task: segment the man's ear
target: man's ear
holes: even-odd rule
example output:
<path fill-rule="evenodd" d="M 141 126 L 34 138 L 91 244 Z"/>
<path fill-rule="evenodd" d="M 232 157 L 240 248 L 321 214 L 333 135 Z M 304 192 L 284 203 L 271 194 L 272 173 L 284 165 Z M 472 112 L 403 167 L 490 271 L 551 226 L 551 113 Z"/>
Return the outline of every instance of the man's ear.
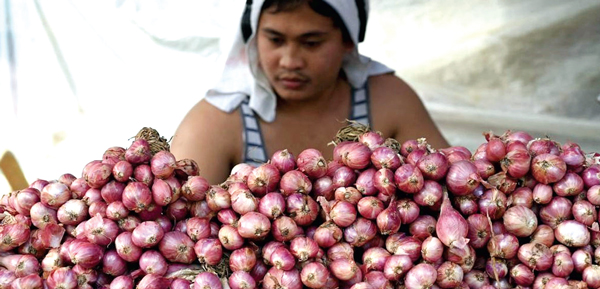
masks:
<path fill-rule="evenodd" d="M 345 53 L 352 53 L 353 49 L 354 51 L 355 45 L 352 41 L 345 41 L 344 44 L 345 49 Z"/>

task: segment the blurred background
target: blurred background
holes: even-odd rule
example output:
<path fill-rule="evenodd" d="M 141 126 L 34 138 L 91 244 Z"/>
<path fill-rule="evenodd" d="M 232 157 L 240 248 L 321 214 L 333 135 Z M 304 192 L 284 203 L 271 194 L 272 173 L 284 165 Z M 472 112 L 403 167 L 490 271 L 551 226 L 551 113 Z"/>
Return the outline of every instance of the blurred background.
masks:
<path fill-rule="evenodd" d="M 91 160 L 100 159 L 104 151 L 111 146 L 128 147 L 133 136 L 143 127 L 155 127 L 166 139 L 171 137 L 180 121 L 191 107 L 198 102 L 220 74 L 222 54 L 226 52 L 243 10 L 245 0 L 123 0 L 101 1 L 64 0 L 0 0 L 0 153 L 7 149 L 14 153 L 29 182 L 39 178 L 49 180 L 58 178 L 63 172 L 80 176 L 82 168 Z M 523 0 L 479 1 L 371 0 L 371 9 L 365 42 L 358 47 L 360 52 L 390 66 L 418 92 L 435 121 L 451 144 L 465 146 L 472 151 L 485 140 L 481 133 L 489 130 L 500 135 L 508 129 L 527 131 L 535 137 L 548 136 L 562 143 L 569 140 L 579 143 L 585 152 L 600 151 L 600 4 L 598 0 Z M 0 174 L 0 192 L 8 191 L 4 178 Z"/>

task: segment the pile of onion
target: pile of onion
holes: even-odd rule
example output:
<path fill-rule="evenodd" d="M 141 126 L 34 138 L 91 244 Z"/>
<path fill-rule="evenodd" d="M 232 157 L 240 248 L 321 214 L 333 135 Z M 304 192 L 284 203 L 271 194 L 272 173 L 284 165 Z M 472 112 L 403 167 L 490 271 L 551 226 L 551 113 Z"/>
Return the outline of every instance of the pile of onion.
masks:
<path fill-rule="evenodd" d="M 326 160 L 319 150 L 308 148 L 295 155 L 286 149 L 275 152 L 267 163 L 254 167 L 243 163 L 235 166 L 227 180 L 220 184 L 209 184 L 199 173 L 196 163 L 190 159 L 177 160 L 167 149 L 156 151 L 148 139 L 138 138 L 127 148 L 111 147 L 104 152 L 101 159 L 89 161 L 79 177 L 66 173 L 51 181 L 37 180 L 25 189 L 2 195 L 0 206 L 3 210 L 0 235 L 0 288 L 213 288 L 263 288 L 270 289 L 291 288 L 557 288 L 568 286 L 575 288 L 600 287 L 600 227 L 598 223 L 598 207 L 600 203 L 600 159 L 598 153 L 585 154 L 576 143 L 568 142 L 562 145 L 548 138 L 536 139 L 524 132 L 485 133 L 485 141 L 473 153 L 463 147 L 434 149 L 423 139 L 398 142 L 354 125 L 355 133 L 346 138 L 336 137 L 332 160 Z"/>

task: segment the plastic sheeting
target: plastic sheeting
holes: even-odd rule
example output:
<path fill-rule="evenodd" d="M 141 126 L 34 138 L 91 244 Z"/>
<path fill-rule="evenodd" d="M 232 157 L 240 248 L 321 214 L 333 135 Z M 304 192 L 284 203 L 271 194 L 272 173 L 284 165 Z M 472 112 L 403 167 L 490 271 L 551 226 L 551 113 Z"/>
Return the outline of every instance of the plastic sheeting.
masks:
<path fill-rule="evenodd" d="M 41 178 L 52 179 L 65 172 L 78 175 L 87 161 L 100 158 L 103 151 L 110 146 L 127 146 L 131 137 L 144 126 L 153 127 L 169 138 L 183 116 L 200 98 L 219 74 L 220 66 L 219 58 L 237 26 L 245 0 L 189 0 L 172 1 L 158 0 L 77 1 L 73 0 L 0 0 L 0 143 L 0 148 L 9 148 L 16 154 L 29 179 Z M 483 142 L 482 131 L 526 130 L 537 136 L 548 135 L 560 141 L 573 140 L 582 144 L 586 150 L 600 150 L 600 67 L 600 3 L 596 0 L 560 1 L 556 0 L 462 1 L 372 0 L 366 41 L 359 48 L 362 52 L 396 69 L 398 75 L 407 80 L 419 94 L 446 137 L 455 145 L 464 145 L 472 149 Z"/>

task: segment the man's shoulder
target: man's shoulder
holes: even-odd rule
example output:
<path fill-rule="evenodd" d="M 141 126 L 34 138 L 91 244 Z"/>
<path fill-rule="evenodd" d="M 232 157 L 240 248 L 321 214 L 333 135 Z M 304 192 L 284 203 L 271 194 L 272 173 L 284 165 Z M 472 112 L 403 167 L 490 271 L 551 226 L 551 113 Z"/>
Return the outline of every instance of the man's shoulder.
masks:
<path fill-rule="evenodd" d="M 369 77 L 369 91 L 372 98 L 377 102 L 381 102 L 391 104 L 403 102 L 408 100 L 417 96 L 411 87 L 402 79 L 392 73 L 388 73 Z"/>

